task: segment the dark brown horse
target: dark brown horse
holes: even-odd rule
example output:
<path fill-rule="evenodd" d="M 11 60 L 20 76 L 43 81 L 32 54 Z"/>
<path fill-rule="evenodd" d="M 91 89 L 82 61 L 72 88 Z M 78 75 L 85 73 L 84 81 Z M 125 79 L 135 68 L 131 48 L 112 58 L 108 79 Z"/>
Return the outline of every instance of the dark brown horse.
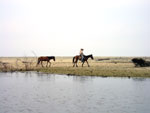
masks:
<path fill-rule="evenodd" d="M 49 66 L 50 68 L 51 64 L 50 60 L 53 59 L 55 62 L 55 57 L 53 56 L 43 56 L 38 58 L 37 67 L 41 61 L 42 68 L 43 66 L 42 62 L 44 61 L 48 61 L 47 62 L 46 68 L 47 67 L 49 62 Z"/>
<path fill-rule="evenodd" d="M 87 57 L 85 54 L 82 62 L 82 68 L 83 66 L 83 65 L 86 61 L 89 68 L 89 66 L 90 66 L 88 62 L 88 58 L 91 58 L 93 60 L 94 59 L 92 53 L 91 55 L 87 55 Z M 76 64 L 76 67 L 78 67 L 77 63 L 79 59 L 80 60 L 81 60 L 81 56 L 79 55 L 77 55 L 73 57 L 73 68 Z"/>

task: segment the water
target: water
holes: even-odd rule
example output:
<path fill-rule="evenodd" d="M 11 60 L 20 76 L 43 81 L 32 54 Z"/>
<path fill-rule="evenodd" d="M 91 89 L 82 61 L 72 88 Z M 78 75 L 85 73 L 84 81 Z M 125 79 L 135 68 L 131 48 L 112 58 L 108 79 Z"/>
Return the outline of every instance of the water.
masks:
<path fill-rule="evenodd" d="M 0 113 L 150 113 L 150 79 L 138 78 L 114 78 L 110 77 L 110 78 L 77 76 L 55 75 L 45 74 L 32 72 L 30 73 L 0 73 Z"/>

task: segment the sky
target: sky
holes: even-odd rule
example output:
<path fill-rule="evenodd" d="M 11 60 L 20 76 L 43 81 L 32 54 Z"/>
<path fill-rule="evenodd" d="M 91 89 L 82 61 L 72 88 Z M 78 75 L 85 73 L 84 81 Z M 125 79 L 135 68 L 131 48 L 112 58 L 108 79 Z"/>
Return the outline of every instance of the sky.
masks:
<path fill-rule="evenodd" d="M 11 56 L 35 56 L 35 54 L 38 56 L 73 56 L 79 54 L 80 49 L 83 48 L 86 55 L 91 54 L 95 56 L 150 56 L 150 0 L 0 0 L 0 57 Z"/>

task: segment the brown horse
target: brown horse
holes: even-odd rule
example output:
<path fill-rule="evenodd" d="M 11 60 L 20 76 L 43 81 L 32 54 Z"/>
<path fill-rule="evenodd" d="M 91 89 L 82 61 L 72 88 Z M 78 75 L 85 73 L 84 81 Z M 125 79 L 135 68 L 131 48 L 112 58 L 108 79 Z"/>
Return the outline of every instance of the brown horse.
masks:
<path fill-rule="evenodd" d="M 82 68 L 85 61 L 86 62 L 87 62 L 88 67 L 90 67 L 89 63 L 88 62 L 88 58 L 91 58 L 93 60 L 94 59 L 92 54 L 90 55 L 86 55 L 88 56 L 84 55 L 84 58 L 82 62 Z M 73 57 L 73 65 L 74 63 L 73 67 L 76 65 L 77 68 L 78 66 L 77 64 L 78 60 L 81 60 L 81 56 L 79 55 L 77 55 Z"/>
<path fill-rule="evenodd" d="M 53 59 L 55 62 L 55 57 L 53 56 L 47 56 L 43 57 L 40 57 L 38 58 L 37 67 L 41 61 L 42 68 L 43 66 L 42 62 L 44 61 L 48 61 L 47 62 L 46 68 L 47 67 L 49 62 L 49 66 L 50 68 L 51 64 L 50 60 Z"/>

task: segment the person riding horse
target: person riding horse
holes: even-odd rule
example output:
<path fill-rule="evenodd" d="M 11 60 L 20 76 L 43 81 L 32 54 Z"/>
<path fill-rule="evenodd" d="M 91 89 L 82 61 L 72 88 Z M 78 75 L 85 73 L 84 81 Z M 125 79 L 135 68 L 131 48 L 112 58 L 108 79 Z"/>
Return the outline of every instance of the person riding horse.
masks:
<path fill-rule="evenodd" d="M 84 48 L 83 50 L 81 47 L 80 52 L 79 54 L 81 55 L 78 55 L 74 56 L 72 61 L 73 63 L 73 68 L 74 66 L 78 67 L 77 62 L 79 61 L 77 60 L 81 60 L 82 64 L 82 68 L 83 66 L 83 65 L 86 61 L 89 68 L 89 66 L 90 66 L 88 62 L 88 59 L 91 58 L 93 60 L 94 59 L 92 54 L 88 55 L 84 55 L 83 52 Z"/>
<path fill-rule="evenodd" d="M 80 49 L 80 54 L 79 52 L 81 59 L 82 63 L 84 59 L 84 54 L 83 53 L 84 49 Z"/>

